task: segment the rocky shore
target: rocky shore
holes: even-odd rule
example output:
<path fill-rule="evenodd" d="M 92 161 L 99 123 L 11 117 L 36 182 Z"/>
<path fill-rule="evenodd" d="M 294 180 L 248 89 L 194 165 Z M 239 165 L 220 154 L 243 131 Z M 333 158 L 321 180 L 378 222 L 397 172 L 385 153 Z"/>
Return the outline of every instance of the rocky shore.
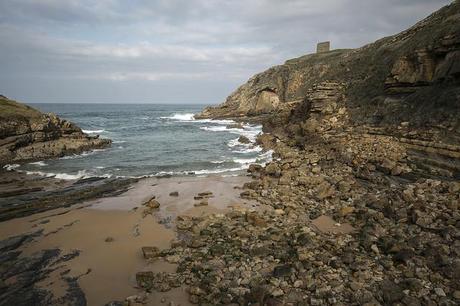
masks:
<path fill-rule="evenodd" d="M 44 114 L 29 106 L 17 102 L 0 95 L 0 168 L 6 164 L 19 163 L 27 161 L 34 161 L 65 156 L 65 155 L 76 154 L 98 148 L 104 148 L 111 145 L 110 139 L 101 139 L 97 136 L 90 136 L 82 132 L 80 128 L 71 122 L 61 119 L 53 114 Z"/>
<path fill-rule="evenodd" d="M 241 208 L 226 213 L 200 217 L 179 216 L 176 221 L 178 236 L 169 249 L 157 252 L 150 259 L 178 264 L 176 271 L 167 273 L 154 271 L 137 273 L 137 283 L 148 292 L 162 292 L 187 285 L 190 303 L 202 305 L 457 305 L 460 301 L 460 130 L 459 99 L 460 5 L 457 0 L 406 31 L 355 50 L 338 50 L 294 59 L 255 76 L 233 93 L 222 105 L 205 109 L 197 118 L 239 118 L 243 120 L 262 120 L 265 134 L 257 140 L 267 149 L 273 149 L 275 160 L 264 167 L 252 164 L 248 170 L 254 181 L 245 184 L 241 197 L 255 200 L 266 206 L 264 210 Z M 142 295 L 117 304 L 136 305 L 147 301 Z"/>
<path fill-rule="evenodd" d="M 134 203 L 129 215 L 135 223 L 127 225 L 122 218 L 92 220 L 79 227 L 72 220 L 84 220 L 76 209 L 69 213 L 65 223 L 57 217 L 48 229 L 45 221 L 55 216 L 21 220 L 58 236 L 68 229 L 76 231 L 55 242 L 72 246 L 66 238 L 84 232 L 91 242 L 82 246 L 84 254 L 104 247 L 129 245 L 131 249 L 111 249 L 111 258 L 120 252 L 122 260 L 109 267 L 122 269 L 133 252 L 146 265 L 130 264 L 133 282 L 126 296 L 117 296 L 105 305 L 261 305 L 458 305 L 460 301 L 460 56 L 460 4 L 456 1 L 403 32 L 354 50 L 339 50 L 304 56 L 258 74 L 234 92 L 222 105 L 205 109 L 197 118 L 236 118 L 240 121 L 263 122 L 264 132 L 256 141 L 267 150 L 274 150 L 273 161 L 264 166 L 253 164 L 248 169 L 250 180 L 239 178 L 197 178 L 193 181 L 139 181 L 138 187 L 109 200 L 109 208 Z M 33 232 L 28 236 L 20 236 L 1 241 L 2 265 L 1 301 L 17 302 L 22 292 L 30 293 L 25 300 L 51 304 L 87 305 L 76 284 L 99 273 L 88 271 L 70 275 L 66 292 L 58 297 L 37 290 L 39 280 L 46 279 L 56 263 L 83 259 L 79 256 L 46 248 L 52 244 Z M 124 228 L 117 235 L 99 234 L 92 238 L 85 229 L 104 222 Z M 36 236 L 35 249 L 43 252 L 22 259 L 18 254 Z M 60 273 L 59 279 L 67 281 L 67 272 L 54 269 Z M 87 288 L 100 283 L 101 278 L 94 278 Z M 157 231 L 169 239 L 167 243 L 156 236 Z"/>

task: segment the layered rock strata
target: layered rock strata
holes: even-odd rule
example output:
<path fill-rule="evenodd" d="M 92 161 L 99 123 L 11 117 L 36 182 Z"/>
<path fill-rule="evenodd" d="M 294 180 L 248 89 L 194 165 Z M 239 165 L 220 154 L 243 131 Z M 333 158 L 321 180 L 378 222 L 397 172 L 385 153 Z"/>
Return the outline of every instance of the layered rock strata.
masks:
<path fill-rule="evenodd" d="M 10 100 L 3 96 L 0 96 L 0 166 L 10 163 L 17 163 L 25 161 L 32 161 L 65 156 L 71 154 L 76 154 L 96 148 L 104 148 L 110 146 L 111 142 L 109 139 L 102 139 L 97 136 L 90 136 L 82 132 L 80 128 L 71 122 L 61 119 L 53 114 L 44 114 L 26 105 Z"/>

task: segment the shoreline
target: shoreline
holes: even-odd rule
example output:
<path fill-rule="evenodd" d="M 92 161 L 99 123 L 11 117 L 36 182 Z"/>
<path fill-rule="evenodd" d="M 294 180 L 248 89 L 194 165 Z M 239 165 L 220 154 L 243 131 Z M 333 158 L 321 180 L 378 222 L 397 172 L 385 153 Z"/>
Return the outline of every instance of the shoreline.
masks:
<path fill-rule="evenodd" d="M 61 298 L 68 300 L 84 297 L 89 305 L 102 305 L 114 300 L 124 300 L 127 296 L 142 295 L 142 290 L 136 289 L 136 272 L 150 270 L 156 272 L 172 272 L 177 265 L 161 260 L 151 263 L 142 256 L 142 246 L 153 246 L 162 249 L 169 248 L 172 241 L 178 238 L 175 226 L 176 216 L 202 217 L 211 214 L 221 214 L 233 209 L 258 209 L 258 204 L 253 201 L 241 199 L 239 195 L 243 184 L 251 180 L 246 176 L 226 177 L 202 177 L 145 178 L 135 183 L 128 190 L 119 195 L 91 200 L 65 208 L 59 208 L 6 221 L 0 222 L 0 240 L 5 241 L 13 236 L 36 233 L 34 237 L 11 251 L 23 253 L 12 262 L 17 262 L 21 258 L 32 258 L 45 250 L 59 250 L 63 257 L 73 257 L 62 265 L 56 265 L 36 284 L 36 288 L 49 290 L 53 295 L 55 302 Z M 188 306 L 188 296 L 183 289 L 177 288 L 166 293 L 153 293 L 148 298 L 148 304 L 155 305 L 162 299 Z M 153 195 L 160 204 L 160 208 L 150 213 L 144 213 L 145 208 L 142 204 L 149 200 Z M 208 199 L 208 205 L 193 206 L 201 202 L 193 199 L 198 193 L 211 191 L 213 196 Z M 68 296 L 72 288 L 80 288 L 80 295 Z M 99 285 L 110 279 L 110 286 Z M 76 279 L 71 287 L 68 279 Z M 178 196 L 168 194 L 178 191 Z"/>

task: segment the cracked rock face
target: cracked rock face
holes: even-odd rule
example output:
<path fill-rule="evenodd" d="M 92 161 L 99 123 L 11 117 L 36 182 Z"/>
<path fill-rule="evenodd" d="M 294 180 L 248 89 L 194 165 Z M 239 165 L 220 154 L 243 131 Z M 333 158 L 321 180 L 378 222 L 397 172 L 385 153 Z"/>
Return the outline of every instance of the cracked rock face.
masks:
<path fill-rule="evenodd" d="M 4 96 L 0 96 L 0 166 L 10 163 L 14 163 L 26 161 L 40 160 L 50 158 L 60 157 L 71 154 L 76 154 L 93 149 L 107 147 L 111 145 L 111 141 L 107 139 L 101 139 L 84 134 L 80 128 L 71 122 L 61 119 L 53 114 L 44 114 L 30 107 L 8 99 Z"/>

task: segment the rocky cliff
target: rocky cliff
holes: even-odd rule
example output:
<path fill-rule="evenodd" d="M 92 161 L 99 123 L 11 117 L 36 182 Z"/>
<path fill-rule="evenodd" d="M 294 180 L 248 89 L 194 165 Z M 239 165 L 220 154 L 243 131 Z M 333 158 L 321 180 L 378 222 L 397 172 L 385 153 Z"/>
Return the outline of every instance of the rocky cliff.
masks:
<path fill-rule="evenodd" d="M 87 135 L 77 126 L 69 121 L 63 120 L 52 114 L 44 114 L 28 106 L 9 99 L 0 95 L 0 166 L 10 163 L 38 160 L 79 153 L 96 148 L 103 148 L 111 145 L 111 141 L 107 139 L 101 139 L 97 136 L 93 137 Z"/>
<path fill-rule="evenodd" d="M 286 61 L 283 65 L 273 67 L 253 77 L 229 96 L 224 103 L 216 107 L 207 107 L 198 117 L 237 117 L 252 116 L 269 113 L 274 114 L 289 110 L 300 104 L 318 109 L 322 98 L 311 101 L 312 92 L 322 90 L 323 82 L 329 87 L 337 85 L 343 96 L 343 102 L 352 123 L 359 124 L 388 124 L 410 121 L 414 124 L 438 126 L 441 122 L 444 129 L 458 129 L 460 62 L 460 3 L 454 2 L 403 32 L 393 36 L 384 38 L 358 49 L 336 50 L 324 53 L 307 55 Z M 457 134 L 454 141 L 460 141 Z"/>

